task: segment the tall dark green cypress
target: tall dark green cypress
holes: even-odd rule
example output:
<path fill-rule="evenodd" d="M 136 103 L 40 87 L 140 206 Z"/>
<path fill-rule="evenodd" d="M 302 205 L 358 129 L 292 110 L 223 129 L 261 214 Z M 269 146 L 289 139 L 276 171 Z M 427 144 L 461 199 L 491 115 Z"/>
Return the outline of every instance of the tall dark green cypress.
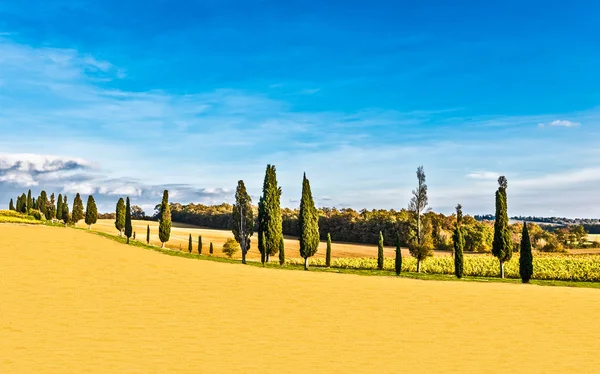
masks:
<path fill-rule="evenodd" d="M 51 218 L 49 213 L 48 208 L 49 203 L 48 198 L 46 191 L 42 190 L 39 197 L 37 202 L 38 208 L 45 216 L 47 220 L 50 220 Z"/>
<path fill-rule="evenodd" d="M 519 265 L 520 263 L 520 276 L 523 283 L 528 283 L 533 275 L 533 262 L 532 249 L 530 237 L 528 230 L 527 224 L 526 222 L 523 223 L 522 240 L 521 238 Z"/>
<path fill-rule="evenodd" d="M 379 232 L 378 251 L 378 255 L 377 266 L 378 270 L 383 270 L 384 266 L 384 239 L 381 231 Z"/>
<path fill-rule="evenodd" d="M 264 249 L 265 236 L 265 232 L 264 231 L 260 233 L 259 240 L 259 247 L 263 247 L 263 251 L 259 252 L 261 253 L 261 262 L 264 267 L 266 260 L 266 252 Z"/>
<path fill-rule="evenodd" d="M 202 254 L 202 249 L 203 245 L 202 242 L 202 238 L 200 235 L 198 238 L 198 254 Z"/>
<path fill-rule="evenodd" d="M 170 207 L 168 199 L 169 198 L 167 189 L 163 194 L 163 198 L 161 203 L 160 212 L 159 235 L 159 239 L 161 242 L 161 247 L 164 248 L 165 243 L 170 239 L 171 227 L 171 214 Z"/>
<path fill-rule="evenodd" d="M 397 234 L 396 239 L 395 260 L 395 271 L 398 277 L 400 275 L 402 267 L 402 260 L 401 245 L 400 236 L 401 235 Z"/>
<path fill-rule="evenodd" d="M 122 233 L 125 226 L 126 214 L 126 207 L 123 198 L 120 198 L 117 203 L 116 208 L 116 212 L 115 227 L 119 232 L 119 236 L 122 236 Z"/>
<path fill-rule="evenodd" d="M 329 232 L 327 235 L 326 260 L 326 266 L 329 267 L 331 266 L 331 255 L 332 247 L 331 236 Z"/>
<path fill-rule="evenodd" d="M 502 176 L 498 179 L 499 187 L 496 193 L 496 209 L 494 229 L 494 234 L 492 250 L 493 255 L 499 259 L 500 265 L 500 274 L 501 278 L 504 278 L 504 263 L 508 261 L 512 258 L 512 242 L 511 233 L 508 224 L 509 220 L 507 210 L 507 196 L 506 192 L 507 186 L 507 182 L 506 177 Z"/>
<path fill-rule="evenodd" d="M 88 197 L 85 214 L 85 222 L 88 226 L 88 229 L 91 229 L 91 226 L 97 222 L 97 217 L 98 215 L 97 208 L 94 197 L 92 195 L 88 196 Z"/>
<path fill-rule="evenodd" d="M 32 205 L 33 209 L 38 209 L 37 202 L 36 203 L 36 199 L 35 197 L 31 200 L 33 200 L 33 204 Z"/>
<path fill-rule="evenodd" d="M 457 214 L 457 221 L 455 230 L 453 236 L 454 252 L 454 256 L 455 274 L 458 279 L 462 278 L 464 270 L 464 263 L 463 254 L 465 243 L 464 235 L 463 234 L 461 225 L 462 221 L 462 207 L 459 203 L 456 208 Z"/>
<path fill-rule="evenodd" d="M 266 258 L 266 253 L 264 244 L 265 240 L 265 225 L 266 227 L 265 213 L 264 200 L 262 196 L 259 199 L 258 206 L 257 223 L 258 223 L 257 227 L 258 241 L 258 248 L 261 255 L 261 263 L 264 265 Z"/>
<path fill-rule="evenodd" d="M 285 263 L 285 248 L 284 239 L 282 235 L 280 242 L 279 251 L 279 261 L 280 265 L 284 265 Z"/>
<path fill-rule="evenodd" d="M 30 211 L 28 210 L 33 209 L 33 204 L 31 190 L 30 188 L 28 191 L 26 203 L 27 207 L 27 211 Z"/>
<path fill-rule="evenodd" d="M 213 243 L 211 242 L 210 241 L 209 252 L 212 256 L 214 250 L 213 247 Z"/>
<path fill-rule="evenodd" d="M 63 202 L 61 206 L 62 208 L 62 212 L 61 217 L 63 221 L 65 224 L 66 226 L 70 221 L 70 217 L 71 219 L 69 212 L 69 208 L 66 195 L 64 196 Z"/>
<path fill-rule="evenodd" d="M 304 261 L 304 269 L 308 271 L 308 259 L 314 255 L 317 251 L 320 240 L 318 224 L 318 213 L 316 209 L 312 195 L 309 181 L 304 173 L 303 180 L 302 193 L 298 221 L 298 226 L 300 230 L 300 254 Z"/>
<path fill-rule="evenodd" d="M 129 244 L 130 239 L 133 233 L 132 225 L 131 210 L 130 199 L 128 196 L 126 199 L 125 220 L 125 225 L 124 229 L 125 231 L 125 235 L 127 239 L 127 244 Z"/>
<path fill-rule="evenodd" d="M 147 227 L 146 240 L 147 244 L 150 244 L 150 228 L 148 224 Z"/>
<path fill-rule="evenodd" d="M 57 219 L 62 220 L 62 214 L 63 210 L 62 206 L 63 202 L 62 194 L 60 194 L 59 193 L 58 198 L 56 205 L 56 217 Z"/>
<path fill-rule="evenodd" d="M 269 164 L 266 169 L 265 178 L 263 186 L 261 228 L 261 232 L 264 232 L 263 251 L 265 251 L 265 261 L 268 262 L 270 257 L 278 253 L 281 239 L 283 235 L 282 230 L 282 217 L 280 205 L 280 200 L 282 192 L 280 187 L 277 186 L 276 170 L 275 166 Z"/>
<path fill-rule="evenodd" d="M 21 213 L 27 214 L 28 213 L 27 206 L 27 198 L 25 193 L 24 192 L 21 196 Z"/>
<path fill-rule="evenodd" d="M 17 196 L 16 201 L 16 211 L 20 213 L 22 211 L 21 202 L 21 196 Z"/>
<path fill-rule="evenodd" d="M 80 221 L 84 216 L 83 207 L 83 203 L 81 197 L 79 193 L 77 193 L 75 198 L 73 202 L 72 219 L 76 227 L 77 227 L 78 221 Z"/>
<path fill-rule="evenodd" d="M 238 183 L 235 196 L 236 201 L 233 207 L 232 216 L 232 232 L 236 241 L 239 243 L 242 254 L 242 263 L 246 264 L 246 256 L 251 244 L 250 238 L 253 234 L 254 230 L 254 217 L 251 202 L 251 198 L 248 194 L 244 183 L 241 179 Z"/>
<path fill-rule="evenodd" d="M 192 253 L 193 247 L 192 239 L 192 235 L 190 233 L 189 236 L 188 249 L 189 253 Z"/>
<path fill-rule="evenodd" d="M 13 201 L 12 197 L 9 204 L 9 210 L 13 211 L 16 210 L 13 202 Z"/>

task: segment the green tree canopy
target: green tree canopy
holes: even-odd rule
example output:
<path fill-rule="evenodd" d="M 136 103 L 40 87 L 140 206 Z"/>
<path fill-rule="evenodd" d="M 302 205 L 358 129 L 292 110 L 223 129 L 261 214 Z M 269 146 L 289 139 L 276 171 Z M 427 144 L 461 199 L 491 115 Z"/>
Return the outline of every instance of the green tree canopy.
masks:
<path fill-rule="evenodd" d="M 129 241 L 133 233 L 132 223 L 131 210 L 130 199 L 128 196 L 126 199 L 125 220 L 125 225 L 124 227 L 125 235 L 127 239 L 127 244 L 129 244 Z"/>
<path fill-rule="evenodd" d="M 97 222 L 98 214 L 97 208 L 94 197 L 90 194 L 88 197 L 85 214 L 85 222 L 88 226 L 88 229 L 91 229 L 91 226 Z"/>
<path fill-rule="evenodd" d="M 117 203 L 116 208 L 115 228 L 119 231 L 119 235 L 122 236 L 122 233 L 125 226 L 126 214 L 126 207 L 123 198 L 120 198 Z"/>
<path fill-rule="evenodd" d="M 168 199 L 169 199 L 168 191 L 166 189 L 163 194 L 163 197 L 160 208 L 159 239 L 163 245 L 160 245 L 164 248 L 165 243 L 169 241 L 170 237 L 171 229 L 171 216 L 170 207 Z"/>
<path fill-rule="evenodd" d="M 300 204 L 300 209 L 298 221 L 301 232 L 300 233 L 300 255 L 304 260 L 305 270 L 308 270 L 308 259 L 316 254 L 320 240 L 319 236 L 318 217 L 318 213 L 316 209 L 312 195 L 309 181 L 304 173 L 303 179 L 302 194 Z"/>
<path fill-rule="evenodd" d="M 251 198 L 248 194 L 245 187 L 244 182 L 239 180 L 235 195 L 236 201 L 233 207 L 232 216 L 232 231 L 235 239 L 240 244 L 242 255 L 242 263 L 246 264 L 246 256 L 251 244 L 250 238 L 253 234 L 254 230 L 254 216 L 251 202 Z"/>

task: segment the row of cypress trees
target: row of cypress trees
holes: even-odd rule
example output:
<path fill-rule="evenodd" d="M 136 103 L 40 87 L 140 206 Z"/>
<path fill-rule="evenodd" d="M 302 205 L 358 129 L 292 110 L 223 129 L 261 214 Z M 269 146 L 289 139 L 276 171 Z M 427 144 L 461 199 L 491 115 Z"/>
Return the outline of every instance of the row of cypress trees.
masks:
<path fill-rule="evenodd" d="M 62 221 L 66 224 L 73 223 L 76 227 L 80 220 L 84 218 L 87 225 L 91 228 L 91 225 L 96 223 L 98 214 L 97 207 L 93 196 L 89 194 L 85 211 L 83 207 L 83 202 L 79 193 L 77 193 L 73 201 L 73 209 L 70 213 L 67 196 L 59 193 L 58 198 L 55 204 L 53 192 L 49 200 L 46 191 L 42 190 L 38 198 L 32 197 L 32 193 L 29 189 L 27 195 L 24 193 L 16 198 L 16 206 L 11 197 L 9 205 L 9 209 L 26 214 L 30 213 L 32 210 L 37 211 L 48 220 L 52 220 L 56 219 Z"/>
<path fill-rule="evenodd" d="M 496 210 L 494 228 L 494 234 L 492 254 L 499 259 L 500 269 L 500 277 L 505 278 L 504 264 L 512 258 L 513 250 L 513 246 L 511 234 L 508 225 L 509 222 L 507 210 L 507 189 L 508 185 L 507 180 L 504 176 L 500 176 L 498 180 L 499 187 L 495 195 Z M 533 273 L 533 259 L 531 242 L 526 221 L 524 222 L 520 249 L 519 264 L 520 276 L 523 283 L 527 283 L 531 280 Z M 457 224 L 453 235 L 454 249 L 455 274 L 458 278 L 462 278 L 464 271 L 463 251 L 465 243 L 461 225 L 462 217 L 462 207 L 459 203 L 456 208 Z"/>

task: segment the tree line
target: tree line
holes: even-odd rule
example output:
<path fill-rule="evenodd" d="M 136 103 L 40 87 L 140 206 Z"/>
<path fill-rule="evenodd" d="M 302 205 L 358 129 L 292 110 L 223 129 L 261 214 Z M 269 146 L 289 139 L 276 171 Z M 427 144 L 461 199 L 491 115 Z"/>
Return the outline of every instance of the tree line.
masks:
<path fill-rule="evenodd" d="M 172 219 L 211 227 L 231 229 L 238 246 L 242 251 L 242 262 L 246 264 L 246 255 L 250 248 L 250 237 L 256 234 L 262 264 L 266 263 L 277 254 L 281 265 L 285 264 L 284 234 L 297 236 L 300 243 L 300 255 L 304 260 L 304 267 L 308 270 L 309 258 L 316 254 L 320 240 L 327 239 L 327 262 L 330 262 L 332 241 L 370 243 L 375 239 L 378 246 L 378 268 L 383 269 L 383 248 L 386 243 L 396 245 L 396 273 L 400 273 L 402 268 L 401 245 L 406 245 L 410 253 L 417 261 L 417 272 L 421 271 L 421 263 L 433 254 L 433 249 L 448 249 L 454 252 L 456 277 L 462 277 L 462 255 L 465 250 L 484 251 L 491 249 L 492 254 L 499 259 L 499 275 L 504 278 L 504 263 L 510 260 L 514 251 L 525 250 L 523 261 L 527 262 L 532 248 L 532 240 L 527 225 L 523 225 L 520 233 L 514 233 L 517 225 L 509 226 L 507 210 L 507 180 L 503 176 L 498 179 L 499 186 L 496 192 L 496 219 L 492 225 L 462 214 L 462 206 L 458 204 L 455 215 L 446 216 L 432 212 L 428 207 L 428 193 L 425 173 L 421 165 L 417 170 L 417 186 L 406 209 L 395 211 L 377 210 L 356 212 L 350 209 L 316 209 L 312 195 L 309 179 L 303 175 L 300 205 L 297 209 L 282 209 L 280 205 L 282 190 L 278 185 L 275 165 L 267 165 L 262 193 L 257 206 L 253 206 L 243 181 L 239 180 L 233 205 L 223 204 L 216 206 L 170 204 L 166 189 L 153 217 L 159 221 L 159 237 L 162 247 L 169 241 Z M 49 220 L 61 220 L 66 224 L 75 224 L 84 217 L 89 227 L 97 221 L 98 213 L 93 196 L 89 196 L 85 215 L 80 195 L 76 194 L 70 214 L 67 197 L 60 194 L 55 204 L 53 193 L 48 197 L 44 190 L 37 199 L 31 197 L 30 190 L 27 195 L 18 196 L 16 206 L 11 198 L 8 208 L 31 214 L 37 212 Z M 114 215 L 116 229 L 129 240 L 135 234 L 132 230 L 132 219 L 145 217 L 145 213 L 138 207 L 130 205 L 130 197 L 118 199 Z M 233 244 L 227 242 L 227 254 L 234 253 Z M 192 239 L 190 234 L 188 249 L 192 250 Z M 146 241 L 150 242 L 148 225 Z M 575 238 L 581 241 L 581 235 L 576 233 Z M 201 254 L 201 236 L 198 243 Z"/>

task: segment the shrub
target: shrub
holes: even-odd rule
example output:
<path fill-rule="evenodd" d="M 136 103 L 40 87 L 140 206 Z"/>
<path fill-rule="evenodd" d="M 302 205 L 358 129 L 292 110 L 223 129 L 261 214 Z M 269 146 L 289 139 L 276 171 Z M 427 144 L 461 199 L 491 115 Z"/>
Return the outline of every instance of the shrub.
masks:
<path fill-rule="evenodd" d="M 222 252 L 228 256 L 230 258 L 240 249 L 239 245 L 235 239 L 233 238 L 228 238 L 226 242 L 223 246 Z"/>

